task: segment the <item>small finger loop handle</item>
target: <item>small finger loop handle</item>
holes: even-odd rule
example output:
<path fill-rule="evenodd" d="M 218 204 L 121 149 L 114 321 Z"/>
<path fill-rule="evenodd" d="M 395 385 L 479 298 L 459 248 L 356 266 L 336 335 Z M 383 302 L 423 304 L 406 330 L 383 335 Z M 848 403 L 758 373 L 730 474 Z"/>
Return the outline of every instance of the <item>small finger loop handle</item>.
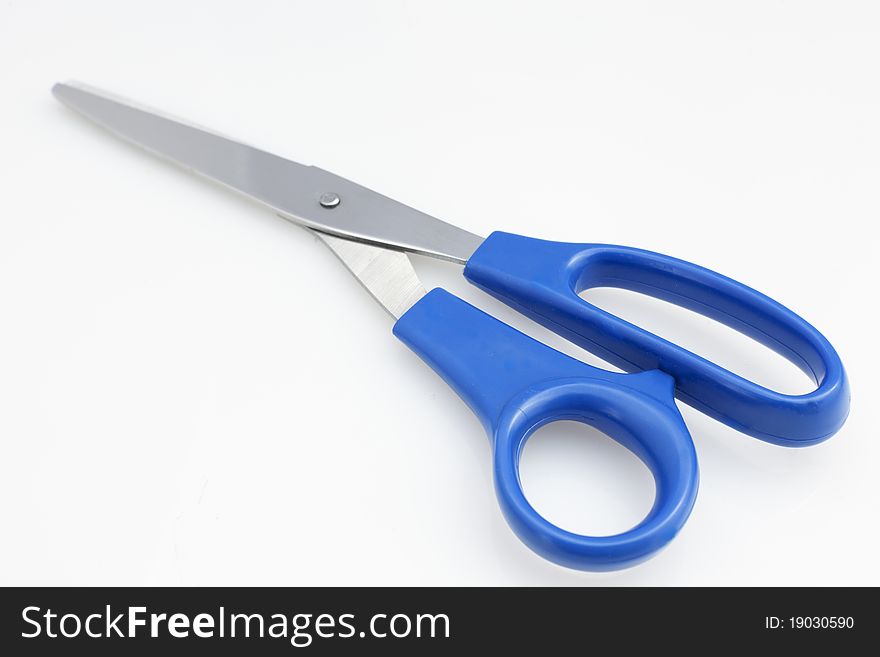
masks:
<path fill-rule="evenodd" d="M 595 368 L 542 344 L 441 289 L 433 289 L 396 322 L 393 333 L 414 351 L 459 394 L 482 422 L 493 445 L 496 494 L 507 520 L 518 536 L 536 552 L 564 566 L 589 570 L 606 570 L 629 566 L 649 557 L 672 539 L 686 521 L 694 502 L 698 484 L 696 455 L 690 436 L 673 399 L 673 380 L 659 371 L 626 375 Z M 591 424 L 634 452 L 652 472 L 656 483 L 656 501 L 646 518 L 630 531 L 611 537 L 580 536 L 557 527 L 542 518 L 526 500 L 519 479 L 519 459 L 525 440 L 538 428 L 549 421 L 571 419 Z"/>
<path fill-rule="evenodd" d="M 526 545 L 549 560 L 570 568 L 595 571 L 618 569 L 632 566 L 652 556 L 674 538 L 686 521 L 694 504 L 698 486 L 698 469 L 694 447 L 683 421 L 674 407 L 630 387 L 591 379 L 568 379 L 534 387 L 511 399 L 496 423 L 494 433 L 494 469 L 496 496 L 509 525 Z M 524 444 L 533 432 L 548 422 L 565 419 L 580 421 L 600 430 L 636 454 L 652 472 L 655 481 L 656 495 L 654 504 L 646 517 L 632 529 L 616 535 L 595 537 L 573 533 L 555 526 L 537 513 L 525 497 L 519 475 L 519 462 Z"/>
<path fill-rule="evenodd" d="M 472 283 L 564 337 L 628 372 L 658 369 L 674 377 L 677 397 L 703 412 L 747 434 L 772 443 L 790 446 L 803 446 L 821 442 L 837 432 L 848 415 L 850 395 L 846 373 L 834 348 L 813 326 L 777 302 L 751 288 L 698 265 L 640 249 L 608 245 L 560 243 L 497 232 L 488 237 L 467 263 L 465 275 Z M 755 384 L 687 350 L 596 307 L 577 295 L 585 289 L 600 286 L 618 287 L 642 293 L 679 305 L 721 322 L 778 352 L 812 377 L 818 388 L 805 395 L 786 395 Z"/>

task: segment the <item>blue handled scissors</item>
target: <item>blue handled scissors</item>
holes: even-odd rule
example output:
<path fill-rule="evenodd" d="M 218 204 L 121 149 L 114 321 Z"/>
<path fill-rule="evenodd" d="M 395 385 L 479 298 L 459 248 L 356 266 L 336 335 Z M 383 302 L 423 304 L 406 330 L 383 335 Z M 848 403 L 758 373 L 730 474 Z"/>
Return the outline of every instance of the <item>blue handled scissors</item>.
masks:
<path fill-rule="evenodd" d="M 496 496 L 511 528 L 533 551 L 561 565 L 584 570 L 610 570 L 634 565 L 656 553 L 679 532 L 691 512 L 698 489 L 698 464 L 693 443 L 673 397 L 744 433 L 767 442 L 792 447 L 812 445 L 831 437 L 843 424 L 849 411 L 849 387 L 843 366 L 833 347 L 817 330 L 793 312 L 751 288 L 695 264 L 640 249 L 598 244 L 557 243 L 497 231 L 484 239 L 323 170 L 293 162 L 77 84 L 57 84 L 52 91 L 58 99 L 124 139 L 248 196 L 318 235 L 396 320 L 392 332 L 439 374 L 479 417 L 492 440 Z M 649 467 L 655 480 L 656 500 L 646 517 L 634 528 L 615 536 L 591 537 L 562 530 L 539 515 L 527 501 L 518 476 L 519 460 L 526 439 L 542 425 L 565 418 L 594 426 L 632 451 Z M 810 376 L 818 386 L 812 393 L 791 396 L 771 391 L 588 303 L 578 293 L 596 286 L 620 287 L 662 299 L 718 320 L 778 352 Z M 615 373 L 595 368 L 536 341 L 442 289 L 425 292 L 409 260 L 408 251 L 462 264 L 467 280 L 542 325 L 628 373 Z"/>

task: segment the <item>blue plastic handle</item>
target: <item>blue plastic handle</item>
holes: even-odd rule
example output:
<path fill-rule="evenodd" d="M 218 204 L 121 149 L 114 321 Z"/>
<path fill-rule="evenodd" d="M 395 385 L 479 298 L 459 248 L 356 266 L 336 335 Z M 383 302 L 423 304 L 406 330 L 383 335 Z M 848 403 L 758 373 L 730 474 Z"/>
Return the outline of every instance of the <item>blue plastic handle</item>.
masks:
<path fill-rule="evenodd" d="M 560 243 L 497 232 L 489 236 L 468 261 L 464 274 L 474 284 L 562 336 L 628 372 L 658 369 L 674 377 L 678 399 L 745 433 L 768 442 L 788 446 L 806 446 L 828 439 L 842 426 L 848 414 L 850 395 L 845 369 L 831 344 L 805 320 L 770 298 L 734 280 L 688 262 L 644 250 L 610 245 Z M 585 289 L 602 286 L 618 287 L 642 293 L 679 305 L 721 322 L 767 346 L 794 363 L 817 383 L 817 390 L 803 395 L 785 395 L 755 384 L 695 354 L 592 305 L 577 295 Z"/>
<path fill-rule="evenodd" d="M 634 375 L 613 373 L 589 366 L 536 341 L 443 290 L 434 289 L 413 306 L 394 326 L 394 334 L 420 356 L 459 394 L 481 420 L 493 442 L 495 491 L 508 523 L 525 544 L 544 557 L 567 567 L 589 570 L 609 570 L 631 566 L 647 558 L 667 544 L 680 531 L 693 506 L 698 487 L 698 467 L 693 443 L 673 399 L 673 380 L 657 370 Z M 650 468 L 655 480 L 656 500 L 643 522 L 619 535 L 599 537 L 582 536 L 557 527 L 540 516 L 527 501 L 519 479 L 519 460 L 525 442 L 536 429 L 554 420 L 574 420 L 594 426 L 636 454 Z"/>

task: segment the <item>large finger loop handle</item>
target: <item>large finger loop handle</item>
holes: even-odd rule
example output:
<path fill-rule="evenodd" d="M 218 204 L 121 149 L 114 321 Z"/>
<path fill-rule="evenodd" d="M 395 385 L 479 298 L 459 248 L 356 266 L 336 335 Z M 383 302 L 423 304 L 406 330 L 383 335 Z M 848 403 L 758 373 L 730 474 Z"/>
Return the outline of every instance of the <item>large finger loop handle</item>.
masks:
<path fill-rule="evenodd" d="M 789 446 L 805 446 L 827 439 L 841 427 L 849 411 L 849 388 L 844 368 L 834 348 L 814 327 L 782 305 L 751 288 L 703 267 L 661 254 L 619 246 L 551 242 L 503 233 L 492 233 L 466 264 L 465 276 L 476 285 L 559 334 L 626 371 L 660 369 L 675 378 L 676 397 L 738 430 L 766 441 Z M 778 352 L 812 377 L 818 387 L 805 395 L 788 395 L 767 389 L 593 305 L 577 295 L 585 289 L 602 286 L 617 287 L 636 291 L 682 306 L 723 323 Z"/>

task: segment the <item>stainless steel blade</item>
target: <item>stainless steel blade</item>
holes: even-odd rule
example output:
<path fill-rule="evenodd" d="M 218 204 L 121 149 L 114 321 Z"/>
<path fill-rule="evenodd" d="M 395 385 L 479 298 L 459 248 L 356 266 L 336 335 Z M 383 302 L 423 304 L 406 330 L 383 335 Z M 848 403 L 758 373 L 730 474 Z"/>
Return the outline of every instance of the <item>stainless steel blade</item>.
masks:
<path fill-rule="evenodd" d="M 353 241 L 310 230 L 327 245 L 364 287 L 394 318 L 398 319 L 413 305 L 427 293 L 417 275 L 406 253 L 383 248 L 362 242 Z"/>
<path fill-rule="evenodd" d="M 151 152 L 227 186 L 266 205 L 286 219 L 326 233 L 381 246 L 428 255 L 464 264 L 481 242 L 482 238 L 319 168 L 300 164 L 163 115 L 77 83 L 55 84 L 52 91 L 59 100 L 121 137 Z"/>

